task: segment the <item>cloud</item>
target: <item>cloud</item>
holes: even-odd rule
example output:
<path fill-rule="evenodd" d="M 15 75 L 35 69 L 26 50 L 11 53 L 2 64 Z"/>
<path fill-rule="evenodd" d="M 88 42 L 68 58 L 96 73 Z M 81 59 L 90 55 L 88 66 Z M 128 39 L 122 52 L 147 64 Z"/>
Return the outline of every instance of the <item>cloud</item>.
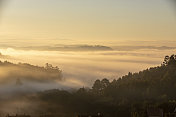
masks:
<path fill-rule="evenodd" d="M 149 49 L 162 50 L 171 50 L 176 49 L 176 47 L 164 46 L 114 46 L 113 48 L 114 50 L 123 51 L 132 51 L 136 50 Z"/>
<path fill-rule="evenodd" d="M 16 63 L 21 62 L 26 63 L 26 62 L 37 65 L 41 66 L 45 63 L 50 63 L 54 65 L 59 66 L 62 70 L 63 77 L 61 82 L 54 79 L 48 80 L 48 79 L 44 77 L 43 82 L 39 80 L 41 80 L 41 78 L 37 79 L 34 75 L 32 79 L 31 77 L 29 81 L 36 82 L 36 84 L 41 83 L 41 88 L 36 85 L 35 86 L 36 89 L 44 89 L 44 85 L 48 88 L 52 88 L 52 84 L 54 89 L 55 87 L 67 89 L 72 88 L 76 88 L 85 86 L 87 87 L 91 86 L 93 82 L 97 79 L 107 78 L 111 79 L 113 78 L 117 78 L 128 73 L 129 72 L 137 72 L 144 69 L 151 67 L 156 66 L 161 64 L 165 55 L 172 54 L 176 51 L 175 50 L 170 48 L 166 50 L 160 49 L 140 49 L 144 47 L 140 47 L 135 50 L 131 51 L 118 51 L 114 49 L 113 51 L 57 51 L 42 51 L 34 50 L 30 51 L 26 50 L 8 49 L 1 49 L 2 54 L 10 55 L 15 59 L 10 59 L 10 61 L 12 61 Z M 33 74 L 36 72 L 32 70 L 33 71 L 25 73 L 28 74 Z M 49 83 L 48 82 L 53 82 L 58 82 L 55 84 Z M 8 73 L 8 70 L 4 70 Z M 164 47 L 162 48 L 166 48 L 168 47 Z M 14 81 L 15 82 L 17 76 Z M 32 86 L 34 85 L 30 85 L 28 86 Z M 24 79 L 27 80 L 27 78 Z M 27 71 L 29 70 L 24 70 Z M 49 84 L 48 86 L 47 83 Z"/>
<path fill-rule="evenodd" d="M 8 55 L 3 55 L 1 52 L 0 54 L 0 58 L 3 59 L 9 59 L 11 57 Z"/>
<path fill-rule="evenodd" d="M 4 45 L 0 45 L 2 49 L 3 48 L 11 48 L 21 50 L 30 51 L 28 50 L 44 51 L 71 51 L 75 52 L 74 51 L 78 52 L 89 51 L 133 51 L 146 49 L 155 50 L 171 50 L 176 49 L 176 47 L 172 46 L 114 46 L 110 47 L 112 46 L 96 45 L 68 45 L 60 44 L 62 45 L 57 44 L 55 45 L 51 45 L 53 46 L 48 45 L 44 46 L 16 46 Z"/>

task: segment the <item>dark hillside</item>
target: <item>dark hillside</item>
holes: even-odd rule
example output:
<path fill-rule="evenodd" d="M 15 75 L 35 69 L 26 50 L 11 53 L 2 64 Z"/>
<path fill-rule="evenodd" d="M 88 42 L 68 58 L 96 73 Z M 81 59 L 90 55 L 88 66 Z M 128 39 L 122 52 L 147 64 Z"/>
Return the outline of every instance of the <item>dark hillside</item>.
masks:
<path fill-rule="evenodd" d="M 37 98 L 39 100 L 46 103 L 53 106 L 48 106 L 42 105 L 45 109 L 54 113 L 73 113 L 71 114 L 77 113 L 88 114 L 103 113 L 107 117 L 118 117 L 116 116 L 125 117 L 131 117 L 129 116 L 138 117 L 145 117 L 147 108 L 151 107 L 154 108 L 163 108 L 165 113 L 173 112 L 176 105 L 176 95 L 175 91 L 176 87 L 176 58 L 173 54 L 171 57 L 166 56 L 165 60 L 161 66 L 156 67 L 145 70 L 138 73 L 130 73 L 120 78 L 116 79 L 111 82 L 105 78 L 106 79 L 100 80 L 96 80 L 91 89 L 84 88 L 80 88 L 78 91 L 70 93 L 66 91 L 56 90 L 52 90 L 40 93 Z M 56 108 L 61 108 L 57 111 Z"/>

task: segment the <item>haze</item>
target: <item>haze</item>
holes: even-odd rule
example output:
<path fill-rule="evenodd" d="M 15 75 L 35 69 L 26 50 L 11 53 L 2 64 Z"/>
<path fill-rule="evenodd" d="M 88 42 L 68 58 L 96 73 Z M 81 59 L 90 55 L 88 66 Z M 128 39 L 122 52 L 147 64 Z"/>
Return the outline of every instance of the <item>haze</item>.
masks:
<path fill-rule="evenodd" d="M 175 42 L 176 34 L 176 19 L 174 5 L 170 2 L 166 0 L 116 0 L 6 0 L 8 1 L 2 10 L 0 24 L 0 52 L 2 53 L 1 60 L 7 60 L 15 63 L 22 62 L 43 66 L 47 63 L 50 63 L 57 66 L 63 70 L 63 74 L 65 81 L 62 85 L 70 87 L 90 86 L 97 79 L 101 79 L 105 77 L 109 79 L 117 78 L 130 72 L 134 72 L 154 66 L 160 65 L 164 56 L 175 52 L 176 40 Z"/>

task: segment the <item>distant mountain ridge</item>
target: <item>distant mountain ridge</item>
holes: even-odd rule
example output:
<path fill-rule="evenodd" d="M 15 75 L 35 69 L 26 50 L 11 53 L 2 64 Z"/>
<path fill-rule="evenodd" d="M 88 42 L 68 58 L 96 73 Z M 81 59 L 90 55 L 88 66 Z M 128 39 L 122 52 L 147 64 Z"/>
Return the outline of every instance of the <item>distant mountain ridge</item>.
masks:
<path fill-rule="evenodd" d="M 47 51 L 110 51 L 114 50 L 110 47 L 101 45 L 57 45 L 51 46 L 45 45 L 47 46 L 23 46 L 25 47 L 19 46 L 20 47 L 12 46 L 10 48 L 11 48 L 23 50 L 32 50 Z M 6 48 L 6 46 L 2 46 L 2 47 Z M 9 45 L 8 47 L 9 49 Z"/>

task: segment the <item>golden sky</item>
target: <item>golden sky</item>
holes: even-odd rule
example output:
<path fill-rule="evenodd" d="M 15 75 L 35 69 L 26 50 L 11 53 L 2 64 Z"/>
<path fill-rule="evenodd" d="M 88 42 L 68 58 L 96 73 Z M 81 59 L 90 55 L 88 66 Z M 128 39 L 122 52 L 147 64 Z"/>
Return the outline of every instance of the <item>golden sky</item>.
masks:
<path fill-rule="evenodd" d="M 8 60 L 15 63 L 22 62 L 42 66 L 46 63 L 50 63 L 58 66 L 63 70 L 63 74 L 67 85 L 72 85 L 73 83 L 76 87 L 89 86 L 98 78 L 105 78 L 113 79 L 126 74 L 129 72 L 137 72 L 144 69 L 161 64 L 165 55 L 173 54 L 176 50 L 176 14 L 174 6 L 170 0 L 3 0 L 7 2 L 4 3 L 0 13 L 0 47 L 1 59 Z M 50 51 L 46 49 L 41 51 L 40 47 L 52 48 L 54 46 L 56 47 L 62 45 L 74 45 L 78 46 L 80 44 L 101 45 L 113 47 L 113 51 L 95 51 L 91 52 L 83 51 L 80 52 L 76 51 L 72 52 L 60 51 Z M 132 46 L 141 46 L 141 48 L 130 47 Z M 38 46 L 38 50 L 31 47 Z M 29 51 L 24 47 L 30 47 Z M 164 47 L 156 48 L 159 46 L 166 46 Z"/>
<path fill-rule="evenodd" d="M 1 15 L 0 30 L 0 41 L 12 42 L 14 41 L 20 43 L 26 42 L 30 44 L 32 41 L 38 44 L 45 44 L 51 40 L 52 40 L 53 44 L 57 39 L 57 42 L 70 44 L 74 43 L 92 43 L 90 42 L 102 43 L 102 41 L 105 43 L 111 40 L 116 41 L 129 40 L 133 41 L 146 40 L 155 40 L 159 41 L 164 40 L 175 40 L 176 34 L 176 19 L 174 9 L 171 3 L 166 0 L 9 0 L 4 7 Z"/>

